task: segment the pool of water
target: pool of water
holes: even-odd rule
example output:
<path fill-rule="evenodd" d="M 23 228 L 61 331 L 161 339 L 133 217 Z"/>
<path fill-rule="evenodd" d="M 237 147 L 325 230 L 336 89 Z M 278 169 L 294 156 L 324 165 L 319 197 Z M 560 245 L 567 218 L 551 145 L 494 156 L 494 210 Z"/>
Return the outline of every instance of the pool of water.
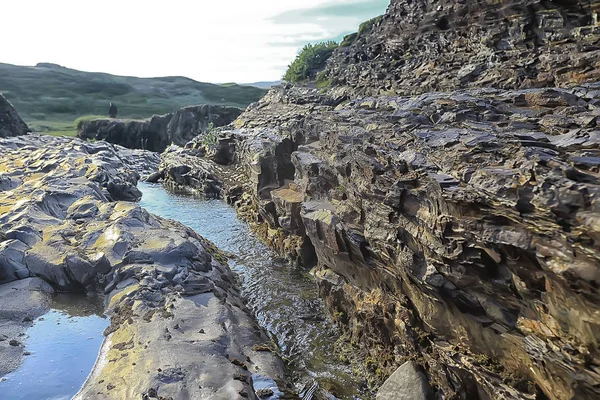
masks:
<path fill-rule="evenodd" d="M 0 400 L 58 400 L 69 399 L 77 393 L 91 371 L 95 362 L 104 337 L 103 332 L 109 323 L 108 319 L 102 316 L 103 306 L 101 299 L 78 295 L 58 294 L 53 300 L 51 310 L 35 320 L 31 328 L 27 330 L 24 342 L 26 354 L 24 361 L 18 369 L 0 379 Z"/>
<path fill-rule="evenodd" d="M 315 393 L 315 382 L 329 398 L 352 399 L 359 395 L 360 380 L 352 375 L 348 367 L 340 361 L 333 350 L 339 333 L 326 316 L 323 302 L 319 297 L 316 283 L 307 271 L 293 267 L 283 262 L 252 233 L 247 225 L 238 219 L 233 208 L 219 200 L 208 200 L 166 190 L 162 185 L 140 183 L 139 188 L 143 194 L 141 205 L 154 214 L 181 222 L 214 243 L 221 249 L 234 254 L 236 258 L 228 263 L 242 278 L 242 293 L 261 326 L 269 332 L 280 347 L 283 355 L 288 359 L 291 377 L 300 391 Z"/>

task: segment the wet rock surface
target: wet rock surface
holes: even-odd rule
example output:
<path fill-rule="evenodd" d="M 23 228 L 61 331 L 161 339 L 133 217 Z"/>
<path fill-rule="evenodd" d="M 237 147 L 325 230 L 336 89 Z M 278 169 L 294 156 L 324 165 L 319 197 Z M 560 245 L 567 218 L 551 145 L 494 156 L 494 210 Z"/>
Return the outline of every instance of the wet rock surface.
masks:
<path fill-rule="evenodd" d="M 105 294 L 111 320 L 98 362 L 77 398 L 111 399 L 136 398 L 256 398 L 252 384 L 252 375 L 275 379 L 284 390 L 284 371 L 282 363 L 273 353 L 253 351 L 254 347 L 269 342 L 247 311 L 234 284 L 235 278 L 214 246 L 181 224 L 153 216 L 131 201 L 139 198 L 140 193 L 135 186 L 141 170 L 156 169 L 156 156 L 145 152 L 129 150 L 103 142 L 86 143 L 79 140 L 28 135 L 24 137 L 0 140 L 0 174 L 9 184 L 0 191 L 0 228 L 1 236 L 0 275 L 0 295 L 33 279 L 50 290 L 99 292 Z M 40 309 L 44 309 L 45 297 L 33 287 L 23 295 L 40 297 Z M 0 341 L 0 350 L 7 353 L 19 345 L 6 345 Z M 6 314 L 10 311 L 2 302 L 2 318 L 13 318 Z M 7 372 L 16 365 L 6 365 L 4 356 L 1 364 Z"/>
<path fill-rule="evenodd" d="M 10 137 L 23 135 L 31 131 L 19 115 L 10 102 L 0 93 L 0 138 Z"/>
<path fill-rule="evenodd" d="M 360 36 L 352 46 L 340 48 L 329 61 L 326 74 L 333 85 L 355 94 L 417 94 L 437 90 L 452 90 L 462 87 L 493 87 L 507 89 L 554 86 L 569 86 L 600 79 L 600 2 L 595 0 L 573 1 L 513 0 L 446 1 L 430 0 L 392 0 L 387 12 L 374 27 L 372 34 Z"/>
<path fill-rule="evenodd" d="M 241 114 L 242 110 L 232 107 L 209 105 L 187 106 L 167 115 L 156 115 L 147 120 L 125 120 L 101 119 L 84 122 L 78 129 L 78 137 L 85 139 L 103 140 L 132 149 L 142 149 L 160 152 L 164 151 L 169 145 L 174 144 L 182 146 L 191 140 L 209 129 L 210 124 L 216 128 L 230 123 Z"/>
<path fill-rule="evenodd" d="M 265 232 L 285 256 L 302 262 L 308 248 L 316 255 L 320 289 L 335 318 L 364 350 L 367 371 L 379 384 L 409 358 L 422 367 L 435 393 L 451 398 L 511 398 L 592 399 L 598 396 L 600 301 L 597 289 L 600 277 L 598 233 L 600 186 L 599 173 L 598 84 L 586 84 L 576 87 L 520 90 L 474 89 L 414 96 L 379 96 L 340 101 L 334 93 L 283 85 L 272 90 L 263 100 L 248 109 L 221 137 L 234 139 L 235 152 L 227 169 L 246 172 L 237 183 L 223 179 L 224 192 L 243 214 L 268 227 Z M 200 151 L 184 175 L 197 175 L 197 164 L 217 178 L 219 165 Z"/>

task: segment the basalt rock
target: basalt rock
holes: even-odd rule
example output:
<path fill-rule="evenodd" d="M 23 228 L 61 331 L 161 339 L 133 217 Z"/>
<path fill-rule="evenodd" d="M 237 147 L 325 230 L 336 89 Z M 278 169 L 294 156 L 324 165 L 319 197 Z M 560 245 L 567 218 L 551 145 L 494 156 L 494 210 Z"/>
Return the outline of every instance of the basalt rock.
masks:
<path fill-rule="evenodd" d="M 10 137 L 23 135 L 31 131 L 8 100 L 0 93 L 0 138 Z"/>
<path fill-rule="evenodd" d="M 343 87 L 350 92 L 375 95 L 388 94 L 418 94 L 436 90 L 451 90 L 462 87 L 491 87 L 508 89 L 553 86 L 566 86 L 600 80 L 600 2 L 596 0 L 573 1 L 516 0 L 484 0 L 472 1 L 450 0 L 392 0 L 388 10 L 369 35 L 361 35 L 352 46 L 338 48 L 328 63 L 326 74 L 334 87 Z"/>
<path fill-rule="evenodd" d="M 111 319 L 98 361 L 88 380 L 76 398 L 87 399 L 166 398 L 178 399 L 201 398 L 255 399 L 253 377 L 275 379 L 286 391 L 283 364 L 273 353 L 253 351 L 269 342 L 247 310 L 235 285 L 235 277 L 215 247 L 191 230 L 178 223 L 153 216 L 133 202 L 116 200 L 136 200 L 141 194 L 135 187 L 140 170 L 158 167 L 140 165 L 156 156 L 146 152 L 129 150 L 103 142 L 89 143 L 79 140 L 28 135 L 23 137 L 0 140 L 0 174 L 9 184 L 0 193 L 0 281 L 0 299 L 14 288 L 31 292 L 31 302 L 24 297 L 34 314 L 45 305 L 45 293 L 53 290 L 48 284 L 60 291 L 98 292 L 106 296 L 107 311 Z M 0 372 L 5 373 L 15 367 L 13 351 L 0 341 L 0 353 L 9 355 L 0 359 Z M 3 300 L 0 304 L 0 320 L 10 317 L 14 304 Z M 42 285 L 33 285 L 31 276 Z"/>
<path fill-rule="evenodd" d="M 171 144 L 183 146 L 193 138 L 206 132 L 211 124 L 215 127 L 227 125 L 240 115 L 241 109 L 231 107 L 208 105 L 199 105 L 186 107 L 166 115 L 156 115 L 148 120 L 139 121 L 135 120 L 125 120 L 103 119 L 83 122 L 78 129 L 78 137 L 85 139 L 103 140 L 132 149 L 144 149 L 157 152 L 162 152 Z"/>

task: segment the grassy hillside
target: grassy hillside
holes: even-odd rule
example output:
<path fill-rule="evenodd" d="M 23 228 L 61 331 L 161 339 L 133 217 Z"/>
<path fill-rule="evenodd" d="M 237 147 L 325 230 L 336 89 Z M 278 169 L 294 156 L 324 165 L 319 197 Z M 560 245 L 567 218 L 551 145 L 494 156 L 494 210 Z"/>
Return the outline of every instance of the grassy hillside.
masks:
<path fill-rule="evenodd" d="M 5 95 L 33 130 L 57 134 L 74 134 L 74 120 L 82 116 L 91 115 L 107 115 L 109 101 L 115 103 L 119 111 L 118 117 L 136 119 L 147 118 L 154 114 L 164 114 L 187 105 L 202 104 L 228 105 L 243 108 L 262 97 L 267 92 L 261 88 L 231 84 L 220 85 L 198 82 L 188 78 L 178 77 L 144 78 L 116 76 L 108 74 L 84 72 L 66 68 L 51 64 L 39 64 L 33 68 L 0 63 L 0 92 Z"/>

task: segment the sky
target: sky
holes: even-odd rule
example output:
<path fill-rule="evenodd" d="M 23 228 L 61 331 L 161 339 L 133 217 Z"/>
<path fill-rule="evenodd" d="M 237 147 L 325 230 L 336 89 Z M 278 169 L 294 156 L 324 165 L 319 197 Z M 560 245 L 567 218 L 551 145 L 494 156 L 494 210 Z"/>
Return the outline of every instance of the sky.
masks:
<path fill-rule="evenodd" d="M 0 62 L 21 65 L 34 65 L 40 62 L 48 62 L 79 70 L 142 77 L 171 76 L 185 76 L 199 81 L 219 83 L 230 82 L 246 83 L 279 80 L 301 47 L 306 43 L 339 38 L 345 34 L 356 31 L 360 23 L 385 12 L 390 0 L 171 0 L 167 1 L 147 0 L 20 0 L 2 2 L 2 29 L 9 33 L 3 42 Z"/>

